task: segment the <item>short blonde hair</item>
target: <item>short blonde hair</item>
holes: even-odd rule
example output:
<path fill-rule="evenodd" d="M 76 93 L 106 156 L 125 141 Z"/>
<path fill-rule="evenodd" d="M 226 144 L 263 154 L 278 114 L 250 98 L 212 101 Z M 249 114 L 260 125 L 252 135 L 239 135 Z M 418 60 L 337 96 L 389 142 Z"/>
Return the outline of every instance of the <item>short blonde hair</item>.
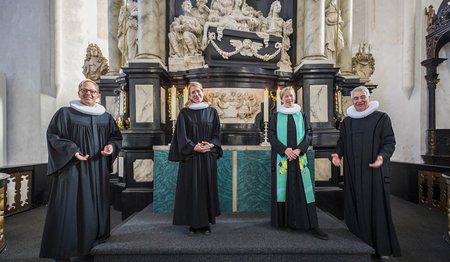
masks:
<path fill-rule="evenodd" d="M 294 101 L 296 97 L 295 92 L 295 91 L 292 87 L 288 86 L 289 87 L 285 87 L 281 90 L 280 94 L 280 98 L 282 101 L 282 99 L 286 93 L 286 92 L 290 92 L 293 95 Z"/>
<path fill-rule="evenodd" d="M 90 79 L 87 79 L 83 80 L 79 83 L 78 88 L 79 92 L 80 91 L 83 85 L 88 82 L 94 84 L 95 87 L 98 93 L 99 93 L 99 88 L 98 84 L 94 81 Z"/>

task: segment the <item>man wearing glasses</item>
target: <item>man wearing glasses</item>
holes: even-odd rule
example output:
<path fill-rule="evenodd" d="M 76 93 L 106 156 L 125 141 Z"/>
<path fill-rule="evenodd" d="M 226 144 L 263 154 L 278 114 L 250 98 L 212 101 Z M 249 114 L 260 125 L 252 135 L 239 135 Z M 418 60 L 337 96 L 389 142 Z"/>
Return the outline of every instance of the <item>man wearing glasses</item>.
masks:
<path fill-rule="evenodd" d="M 389 161 L 395 149 L 395 139 L 394 134 L 389 116 L 385 113 L 377 111 L 380 104 L 376 101 L 370 101 L 370 93 L 366 87 L 361 86 L 352 90 L 351 95 L 353 105 L 347 109 L 348 118 L 345 118 L 340 129 L 340 137 L 336 146 L 336 153 L 332 154 L 332 162 L 336 167 L 341 165 L 340 157 L 344 156 L 344 193 L 345 221 L 350 231 L 374 248 L 378 256 L 382 259 L 388 259 L 391 255 L 400 257 L 400 248 L 393 223 L 390 206 L 389 181 Z"/>
<path fill-rule="evenodd" d="M 84 80 L 79 84 L 78 91 L 79 100 L 71 101 L 70 106 L 59 109 L 52 118 L 47 131 L 48 159 L 48 167 L 47 174 L 53 177 L 52 188 L 48 204 L 47 214 L 41 246 L 40 257 L 45 258 L 52 258 L 58 261 L 66 261 L 70 258 L 87 256 L 92 247 L 102 242 L 110 235 L 110 209 L 108 200 L 109 190 L 109 174 L 112 170 L 112 164 L 121 149 L 122 136 L 112 116 L 106 112 L 104 107 L 96 103 L 99 96 L 99 87 L 93 80 Z"/>

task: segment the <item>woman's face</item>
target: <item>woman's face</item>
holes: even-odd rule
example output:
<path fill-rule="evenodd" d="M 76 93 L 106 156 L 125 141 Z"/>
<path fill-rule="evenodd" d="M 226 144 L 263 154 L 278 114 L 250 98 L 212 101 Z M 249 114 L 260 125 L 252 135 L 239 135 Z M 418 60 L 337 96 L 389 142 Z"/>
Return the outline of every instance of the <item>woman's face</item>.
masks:
<path fill-rule="evenodd" d="M 283 101 L 284 106 L 288 108 L 293 107 L 294 103 L 294 97 L 292 93 L 288 91 L 288 92 L 285 93 L 282 98 L 282 103 Z"/>
<path fill-rule="evenodd" d="M 199 88 L 195 86 L 191 86 L 190 89 L 190 98 L 193 103 L 199 103 L 203 101 L 203 91 Z"/>

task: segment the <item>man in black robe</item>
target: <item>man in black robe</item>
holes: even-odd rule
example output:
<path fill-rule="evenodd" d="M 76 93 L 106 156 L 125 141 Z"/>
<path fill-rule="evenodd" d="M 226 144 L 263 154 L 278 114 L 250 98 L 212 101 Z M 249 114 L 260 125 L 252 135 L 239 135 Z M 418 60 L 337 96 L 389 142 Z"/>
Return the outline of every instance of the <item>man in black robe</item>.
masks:
<path fill-rule="evenodd" d="M 377 255 L 384 259 L 389 258 L 390 255 L 401 256 L 400 248 L 392 219 L 390 203 L 389 182 L 389 161 L 395 149 L 395 139 L 389 116 L 385 113 L 377 111 L 379 105 L 377 101 L 370 102 L 370 94 L 367 88 L 361 86 L 354 89 L 351 94 L 353 105 L 346 111 L 349 117 L 345 118 L 340 129 L 340 136 L 336 148 L 336 153 L 332 154 L 332 161 L 335 166 L 340 166 L 341 162 L 340 157 L 344 156 L 344 189 L 345 221 L 350 231 L 374 248 Z"/>
<path fill-rule="evenodd" d="M 106 112 L 104 107 L 96 103 L 99 96 L 99 89 L 96 83 L 90 80 L 85 80 L 80 83 L 78 93 L 80 100 L 71 101 L 70 106 L 59 109 L 52 118 L 47 131 L 48 157 L 48 167 L 47 174 L 53 176 L 52 187 L 41 245 L 40 257 L 58 260 L 66 260 L 72 257 L 79 257 L 86 256 L 95 245 L 102 242 L 108 237 L 110 232 L 109 181 L 109 174 L 112 170 L 112 164 L 121 149 L 122 136 L 112 116 Z"/>

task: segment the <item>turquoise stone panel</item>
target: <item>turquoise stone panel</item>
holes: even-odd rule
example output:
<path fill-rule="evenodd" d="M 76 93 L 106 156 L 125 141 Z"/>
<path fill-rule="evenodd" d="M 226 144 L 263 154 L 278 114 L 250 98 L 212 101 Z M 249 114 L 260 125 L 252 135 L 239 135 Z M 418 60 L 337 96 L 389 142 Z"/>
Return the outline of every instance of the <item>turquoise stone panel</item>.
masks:
<path fill-rule="evenodd" d="M 179 163 L 177 162 L 168 161 L 168 151 L 154 151 L 154 178 L 153 213 L 168 213 L 173 212 L 175 196 L 178 170 Z"/>
<path fill-rule="evenodd" d="M 221 212 L 232 212 L 232 151 L 224 151 L 222 158 L 218 160 L 218 186 L 219 196 L 220 208 Z"/>
<path fill-rule="evenodd" d="M 270 211 L 270 202 L 271 174 L 270 151 L 237 151 L 237 179 L 238 183 L 237 188 L 237 212 L 266 212 Z"/>
<path fill-rule="evenodd" d="M 179 163 L 177 162 L 168 161 L 168 151 L 154 151 L 154 191 L 153 200 L 154 198 L 153 209 L 153 213 L 173 213 L 175 197 Z M 232 212 L 232 151 L 224 151 L 223 157 L 218 160 L 218 185 L 220 208 L 222 212 Z"/>

